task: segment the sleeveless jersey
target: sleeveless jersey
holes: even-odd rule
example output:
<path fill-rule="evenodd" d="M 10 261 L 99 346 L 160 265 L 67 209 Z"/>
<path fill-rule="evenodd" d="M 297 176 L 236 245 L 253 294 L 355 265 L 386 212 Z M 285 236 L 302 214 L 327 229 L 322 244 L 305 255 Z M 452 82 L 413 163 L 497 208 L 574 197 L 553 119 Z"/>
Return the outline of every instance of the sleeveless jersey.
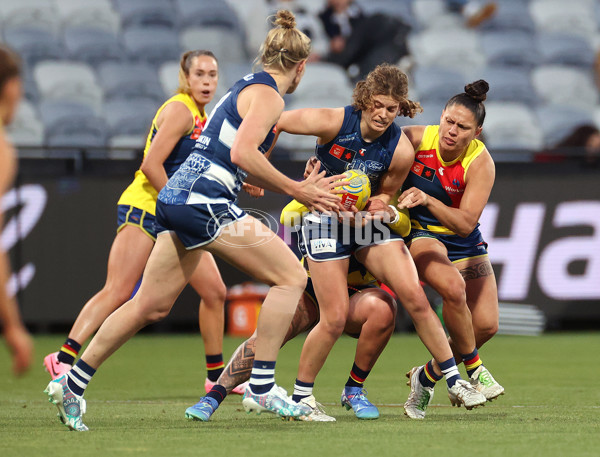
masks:
<path fill-rule="evenodd" d="M 362 171 L 370 178 L 372 194 L 377 191 L 381 177 L 388 169 L 395 150 L 402 133 L 400 128 L 394 123 L 379 137 L 371 143 L 367 142 L 362 138 L 360 124 L 362 114 L 361 110 L 356 110 L 351 106 L 345 106 L 344 111 L 344 119 L 340 130 L 335 138 L 329 143 L 322 145 L 316 144 L 316 155 L 329 176 L 342 173 L 350 169 L 357 169 Z"/>
<path fill-rule="evenodd" d="M 177 205 L 226 203 L 236 200 L 247 173 L 232 162 L 230 151 L 242 120 L 237 109 L 238 94 L 245 88 L 254 84 L 265 84 L 278 91 L 277 86 L 273 78 L 266 71 L 247 75 L 236 83 L 231 88 L 220 100 L 212 111 L 201 135 L 196 141 L 192 152 L 183 164 L 171 178 L 158 197 L 163 203 Z M 263 154 L 270 148 L 275 135 L 273 127 L 259 148 Z"/>
<path fill-rule="evenodd" d="M 205 112 L 200 112 L 196 104 L 191 96 L 186 94 L 177 94 L 169 99 L 159 108 L 154 117 L 152 122 L 150 131 L 147 137 L 144 153 L 145 157 L 158 130 L 157 123 L 158 117 L 162 111 L 169 103 L 177 101 L 184 103 L 192 114 L 194 121 L 194 125 L 190 131 L 179 140 L 163 164 L 169 179 L 189 155 L 201 133 L 206 122 L 206 116 Z M 133 181 L 125 190 L 118 201 L 118 205 L 130 205 L 146 211 L 155 216 L 155 208 L 158 193 L 141 170 L 137 170 Z"/>
<path fill-rule="evenodd" d="M 469 167 L 473 161 L 481 154 L 485 147 L 484 143 L 476 139 L 471 142 L 465 152 L 451 162 L 445 162 L 441 157 L 439 151 L 439 125 L 430 125 L 425 128 L 422 140 L 415 154 L 415 160 L 403 186 L 404 190 L 414 186 L 449 206 L 455 208 L 459 207 L 465 188 L 465 178 Z M 425 206 L 418 206 L 410 209 L 411 225 L 413 229 L 420 229 L 440 234 L 453 235 L 452 231 L 443 226 L 431 213 Z"/>

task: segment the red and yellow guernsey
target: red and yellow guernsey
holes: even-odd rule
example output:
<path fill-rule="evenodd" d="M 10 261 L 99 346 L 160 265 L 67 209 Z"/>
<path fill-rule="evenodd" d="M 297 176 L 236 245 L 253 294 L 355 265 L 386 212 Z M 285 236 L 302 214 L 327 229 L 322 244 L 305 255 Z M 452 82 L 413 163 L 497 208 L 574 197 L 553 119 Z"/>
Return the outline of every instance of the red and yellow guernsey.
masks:
<path fill-rule="evenodd" d="M 476 139 L 471 142 L 466 150 L 457 158 L 447 163 L 440 157 L 439 146 L 439 125 L 430 125 L 425 128 L 422 140 L 415 154 L 415 160 L 402 189 L 408 189 L 412 187 L 416 187 L 450 207 L 459 207 L 465 188 L 465 178 L 470 165 L 482 152 L 485 148 L 484 143 Z M 452 231 L 443 226 L 431 213 L 425 206 L 419 206 L 410 209 L 411 229 L 424 230 L 437 234 L 454 235 Z"/>

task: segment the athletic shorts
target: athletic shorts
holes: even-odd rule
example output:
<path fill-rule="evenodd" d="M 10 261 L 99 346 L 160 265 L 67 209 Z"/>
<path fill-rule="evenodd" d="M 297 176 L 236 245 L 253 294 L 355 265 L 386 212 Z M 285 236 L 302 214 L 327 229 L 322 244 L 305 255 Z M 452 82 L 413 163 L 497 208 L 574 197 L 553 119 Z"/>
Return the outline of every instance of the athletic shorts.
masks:
<path fill-rule="evenodd" d="M 187 249 L 193 249 L 210 243 L 216 239 L 224 228 L 247 216 L 245 212 L 232 202 L 226 203 L 219 203 L 184 205 L 169 205 L 157 200 L 156 229 L 157 234 L 167 231 L 174 232 Z"/>
<path fill-rule="evenodd" d="M 134 226 L 139 228 L 154 241 L 156 241 L 155 216 L 145 211 L 130 205 L 118 205 L 117 229 L 117 233 L 128 225 Z"/>
<path fill-rule="evenodd" d="M 457 235 L 451 235 L 437 234 L 426 230 L 418 229 L 413 229 L 406 239 L 407 245 L 419 238 L 431 238 L 439 240 L 446 248 L 448 252 L 448 256 L 451 261 L 455 262 L 488 254 L 487 249 L 488 245 L 483 239 L 479 229 L 475 229 L 468 237 L 464 238 Z"/>
<path fill-rule="evenodd" d="M 301 253 L 314 261 L 327 261 L 347 258 L 362 248 L 395 241 L 404 241 L 401 236 L 379 221 L 372 221 L 363 227 L 354 227 L 338 222 L 337 218 L 324 215 L 317 216 L 311 215 L 304 217 L 298 244 Z"/>

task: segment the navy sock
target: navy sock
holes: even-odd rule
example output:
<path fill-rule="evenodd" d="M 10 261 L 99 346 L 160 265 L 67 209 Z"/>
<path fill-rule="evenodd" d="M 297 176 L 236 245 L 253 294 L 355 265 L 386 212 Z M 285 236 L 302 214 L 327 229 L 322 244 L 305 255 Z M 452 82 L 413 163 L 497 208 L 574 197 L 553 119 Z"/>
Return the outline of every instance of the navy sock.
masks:
<path fill-rule="evenodd" d="M 207 378 L 212 382 L 216 382 L 224 370 L 224 364 L 222 352 L 221 354 L 211 355 L 206 355 Z"/>
<path fill-rule="evenodd" d="M 465 368 L 469 377 L 483 364 L 478 354 L 477 347 L 475 350 L 469 354 L 461 354 Z"/>
<path fill-rule="evenodd" d="M 419 380 L 422 385 L 426 387 L 434 388 L 437 382 L 442 379 L 443 375 L 438 375 L 434 372 L 432 361 L 429 361 L 423 368 L 419 374 Z"/>
<path fill-rule="evenodd" d="M 58 353 L 57 358 L 59 362 L 68 364 L 73 365 L 74 361 L 78 354 L 81 349 L 81 344 L 74 340 L 69 338 L 68 337 Z"/>
<path fill-rule="evenodd" d="M 457 367 L 455 361 L 454 357 L 453 357 L 443 362 L 439 363 L 440 368 L 443 374 L 446 378 L 446 383 L 447 381 L 448 388 L 452 388 L 456 382 L 461 378 Z"/>
<path fill-rule="evenodd" d="M 218 384 L 215 384 L 206 396 L 215 399 L 218 403 L 220 405 L 227 395 L 227 391 L 226 391 L 225 387 L 222 386 Z"/>
<path fill-rule="evenodd" d="M 294 391 L 292 397 L 292 401 L 298 402 L 302 399 L 308 397 L 312 395 L 314 386 L 314 382 L 310 383 L 301 381 L 296 379 L 294 387 Z"/>
<path fill-rule="evenodd" d="M 364 383 L 370 372 L 370 370 L 367 371 L 361 370 L 354 362 L 348 379 L 345 385 L 347 387 L 363 387 Z"/>
<path fill-rule="evenodd" d="M 276 361 L 265 361 L 255 360 L 253 364 L 249 385 L 252 392 L 256 394 L 263 394 L 269 391 L 273 387 L 275 382 L 274 377 L 275 367 Z"/>
<path fill-rule="evenodd" d="M 75 395 L 82 396 L 89 382 L 96 371 L 96 370 L 80 359 L 67 374 L 67 384 L 69 388 Z"/>

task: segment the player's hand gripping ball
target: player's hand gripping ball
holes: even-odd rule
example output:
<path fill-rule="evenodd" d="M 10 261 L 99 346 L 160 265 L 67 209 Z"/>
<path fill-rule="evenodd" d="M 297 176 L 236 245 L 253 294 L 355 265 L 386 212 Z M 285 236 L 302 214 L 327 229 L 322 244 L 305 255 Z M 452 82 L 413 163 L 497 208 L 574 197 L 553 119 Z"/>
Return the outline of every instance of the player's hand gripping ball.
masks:
<path fill-rule="evenodd" d="M 371 195 L 371 187 L 369 178 L 365 173 L 359 170 L 353 169 L 345 172 L 347 178 L 343 180 L 349 181 L 351 182 L 341 188 L 347 193 L 341 194 L 342 200 L 342 205 L 346 210 L 350 210 L 353 205 L 360 211 L 365 207 Z"/>

